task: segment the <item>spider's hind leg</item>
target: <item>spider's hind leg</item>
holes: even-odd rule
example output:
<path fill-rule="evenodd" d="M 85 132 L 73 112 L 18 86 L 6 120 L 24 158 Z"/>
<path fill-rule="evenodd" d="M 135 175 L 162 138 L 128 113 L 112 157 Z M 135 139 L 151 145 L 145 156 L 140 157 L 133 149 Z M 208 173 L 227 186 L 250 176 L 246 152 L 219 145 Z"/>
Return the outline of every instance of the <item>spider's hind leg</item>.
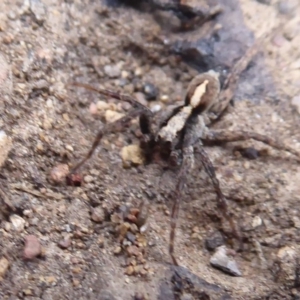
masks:
<path fill-rule="evenodd" d="M 215 169 L 209 157 L 206 152 L 202 146 L 198 146 L 196 147 L 195 148 L 195 153 L 199 155 L 200 155 L 200 160 L 206 171 L 212 181 L 214 189 L 217 195 L 218 207 L 221 211 L 226 220 L 229 222 L 233 236 L 240 242 L 240 246 L 242 247 L 241 241 L 241 237 L 234 221 L 228 210 L 228 207 L 226 199 L 221 189 L 219 181 L 216 176 Z"/>
<path fill-rule="evenodd" d="M 261 142 L 274 148 L 280 150 L 288 152 L 296 156 L 300 161 L 300 153 L 290 146 L 285 144 L 282 142 L 276 139 L 263 135 L 254 132 L 250 132 L 241 130 L 237 131 L 216 131 L 210 130 L 208 134 L 202 139 L 204 143 L 211 144 L 220 144 L 230 142 L 243 141 L 251 139 Z"/>

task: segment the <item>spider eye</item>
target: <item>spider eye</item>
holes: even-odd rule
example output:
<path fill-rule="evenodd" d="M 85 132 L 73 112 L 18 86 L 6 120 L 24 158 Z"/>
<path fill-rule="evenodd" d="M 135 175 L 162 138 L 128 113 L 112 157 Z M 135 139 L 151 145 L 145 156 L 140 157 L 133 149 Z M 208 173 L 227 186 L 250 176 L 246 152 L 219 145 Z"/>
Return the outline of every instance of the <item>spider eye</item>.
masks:
<path fill-rule="evenodd" d="M 186 96 L 185 101 L 185 105 L 190 105 L 196 113 L 200 113 L 206 111 L 217 101 L 218 95 L 220 91 L 220 83 L 216 72 L 210 71 L 209 72 L 201 74 L 195 77 L 191 82 L 188 87 Z"/>

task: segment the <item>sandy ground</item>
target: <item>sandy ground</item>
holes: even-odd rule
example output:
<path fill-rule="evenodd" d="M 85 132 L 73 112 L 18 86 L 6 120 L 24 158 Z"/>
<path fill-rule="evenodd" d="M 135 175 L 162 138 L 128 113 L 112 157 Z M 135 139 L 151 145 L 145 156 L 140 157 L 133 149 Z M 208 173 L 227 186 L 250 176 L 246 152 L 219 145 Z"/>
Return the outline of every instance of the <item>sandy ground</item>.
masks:
<path fill-rule="evenodd" d="M 129 107 L 80 88 L 65 89 L 65 83 L 74 80 L 117 89 L 136 96 L 139 100 L 155 110 L 165 111 L 172 105 L 181 103 L 186 87 L 197 71 L 173 56 L 164 56 L 160 46 L 156 48 L 154 42 L 163 40 L 168 33 L 150 12 L 141 12 L 129 7 L 108 7 L 100 1 L 32 1 L 1 1 L 0 6 L 0 140 L 1 189 L 0 232 L 0 299 L 231 299 L 300 299 L 299 234 L 300 166 L 295 157 L 256 142 L 248 141 L 207 148 L 234 218 L 243 232 L 244 250 L 234 256 L 243 277 L 232 277 L 210 266 L 209 261 L 212 254 L 204 245 L 218 231 L 219 221 L 214 192 L 209 180 L 197 161 L 183 196 L 178 226 L 175 251 L 181 265 L 176 271 L 191 279 L 194 273 L 197 280 L 177 288 L 168 254 L 170 201 L 169 194 L 172 188 L 172 172 L 163 172 L 160 166 L 154 164 L 123 169 L 120 151 L 125 146 L 138 143 L 138 126 L 136 120 L 129 131 L 105 136 L 97 152 L 83 169 L 84 183 L 81 187 L 66 186 L 65 182 L 54 183 L 50 171 L 59 164 L 73 164 L 86 154 L 99 128 L 119 115 L 127 112 Z M 300 89 L 300 4 L 292 1 L 266 1 L 243 0 L 235 4 L 244 24 L 230 24 L 231 28 L 243 27 L 258 37 L 281 24 L 275 36 L 266 40 L 263 50 L 242 75 L 236 94 L 236 103 L 215 127 L 220 128 L 252 130 L 278 139 L 300 151 Z M 151 204 L 148 218 L 149 228 L 143 236 L 135 232 L 141 254 L 130 256 L 125 250 L 118 254 L 120 243 L 114 225 L 103 226 L 120 205 L 138 206 L 144 198 Z M 40 250 L 29 259 L 24 259 L 24 244 L 30 234 L 36 237 L 39 244 L 31 247 Z M 147 101 L 141 87 L 149 81 L 160 92 L 156 101 Z M 236 147 L 254 147 L 261 154 L 256 160 L 249 160 L 236 151 Z M 168 35 L 170 41 L 187 37 L 189 33 L 172 33 Z M 146 49 L 132 49 L 132 40 Z M 225 12 L 236 8 L 226 6 Z M 197 36 L 197 30 L 189 35 Z"/>

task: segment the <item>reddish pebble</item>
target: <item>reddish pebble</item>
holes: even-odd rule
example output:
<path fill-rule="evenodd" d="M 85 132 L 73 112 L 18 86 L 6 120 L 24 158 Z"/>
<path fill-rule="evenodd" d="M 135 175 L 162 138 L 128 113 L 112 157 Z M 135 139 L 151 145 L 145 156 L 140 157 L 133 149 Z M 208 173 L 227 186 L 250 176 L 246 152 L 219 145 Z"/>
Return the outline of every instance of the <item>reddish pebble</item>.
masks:
<path fill-rule="evenodd" d="M 40 255 L 42 251 L 42 248 L 40 243 L 37 237 L 33 235 L 29 235 L 25 237 L 25 246 L 23 255 L 24 259 L 29 260 L 31 260 Z"/>
<path fill-rule="evenodd" d="M 65 179 L 65 178 L 69 172 L 69 168 L 67 164 L 60 164 L 56 166 L 51 170 L 51 174 L 50 175 L 52 180 L 56 183 L 62 183 Z"/>
<path fill-rule="evenodd" d="M 136 223 L 137 221 L 137 220 L 136 216 L 135 216 L 131 214 L 129 215 L 128 215 L 126 219 L 129 221 L 133 223 Z"/>
<path fill-rule="evenodd" d="M 135 215 L 133 216 L 137 216 L 138 215 L 140 211 L 139 208 L 131 208 L 130 210 L 130 214 Z"/>
<path fill-rule="evenodd" d="M 272 40 L 272 44 L 277 47 L 280 48 L 284 46 L 285 44 L 286 46 L 287 41 L 283 35 L 280 35 L 278 34 L 274 36 Z"/>
<path fill-rule="evenodd" d="M 95 103 L 91 103 L 89 109 L 91 115 L 96 115 L 98 112 L 97 105 Z"/>
<path fill-rule="evenodd" d="M 58 245 L 59 245 L 60 248 L 65 249 L 69 248 L 71 245 L 71 240 L 70 238 L 66 238 L 62 240 L 61 240 Z"/>
<path fill-rule="evenodd" d="M 81 186 L 82 182 L 82 176 L 79 174 L 70 174 L 66 177 L 66 181 L 67 185 L 72 186 Z"/>
<path fill-rule="evenodd" d="M 135 256 L 138 256 L 140 252 L 140 249 L 138 247 L 134 246 L 129 246 L 126 250 L 128 254 L 128 255 L 133 256 L 131 255 Z"/>

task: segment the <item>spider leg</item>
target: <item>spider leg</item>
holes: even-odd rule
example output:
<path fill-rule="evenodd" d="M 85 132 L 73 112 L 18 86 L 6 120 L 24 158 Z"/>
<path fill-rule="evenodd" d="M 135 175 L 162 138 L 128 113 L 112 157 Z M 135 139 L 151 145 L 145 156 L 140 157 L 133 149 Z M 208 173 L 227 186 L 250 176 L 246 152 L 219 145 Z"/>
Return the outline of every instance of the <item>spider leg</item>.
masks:
<path fill-rule="evenodd" d="M 74 166 L 70 172 L 70 174 L 75 173 L 82 165 L 86 163 L 87 160 L 89 160 L 98 146 L 103 136 L 111 132 L 120 132 L 124 131 L 132 119 L 140 115 L 142 110 L 138 109 L 134 109 L 136 110 L 133 110 L 127 115 L 112 123 L 107 124 L 105 127 L 99 130 L 90 149 L 84 158 L 78 163 Z"/>
<path fill-rule="evenodd" d="M 173 264 L 177 266 L 178 266 L 177 260 L 176 260 L 174 252 L 175 233 L 180 205 L 180 200 L 181 192 L 183 189 L 187 177 L 187 173 L 193 165 L 193 161 L 194 153 L 193 148 L 194 147 L 190 146 L 183 149 L 183 161 L 181 165 L 180 169 L 177 175 L 176 180 L 177 181 L 175 190 L 172 195 L 173 200 L 173 204 L 171 214 L 171 227 L 170 231 L 169 250 L 169 255 L 171 256 Z"/>
<path fill-rule="evenodd" d="M 106 89 L 96 88 L 90 85 L 76 82 L 74 82 L 67 85 L 72 86 L 82 87 L 88 90 L 90 90 L 96 92 L 105 96 L 113 98 L 122 101 L 126 102 L 130 104 L 135 108 L 142 110 L 145 114 L 149 115 L 153 115 L 152 111 L 148 108 L 129 95 L 123 94 Z"/>
<path fill-rule="evenodd" d="M 213 144 L 228 143 L 226 142 L 244 141 L 250 139 L 256 140 L 266 144 L 276 149 L 289 152 L 299 158 L 300 158 L 300 153 L 294 149 L 290 146 L 285 144 L 278 140 L 270 137 L 253 132 L 243 131 L 244 130 L 234 131 L 216 131 L 210 130 L 206 136 L 202 138 L 203 143 Z"/>
<path fill-rule="evenodd" d="M 219 101 L 213 106 L 211 110 L 216 116 L 212 119 L 210 124 L 207 126 L 211 127 L 223 117 L 227 110 L 229 105 L 233 98 L 237 87 L 240 76 L 248 66 L 253 59 L 257 54 L 258 52 L 262 51 L 265 44 L 265 40 L 270 36 L 275 36 L 280 28 L 281 27 L 277 27 L 270 32 L 264 34 L 256 40 L 252 46 L 248 48 L 244 54 L 235 64 L 225 80 L 221 91 L 219 97 Z"/>
<path fill-rule="evenodd" d="M 103 129 L 99 130 L 91 148 L 88 152 L 84 159 L 83 159 L 71 170 L 70 174 L 75 173 L 92 155 L 99 144 L 103 136 L 104 135 L 110 132 L 117 131 L 122 132 L 132 119 L 140 115 L 142 115 L 140 118 L 140 122 L 142 133 L 143 129 L 150 132 L 150 120 L 153 114 L 151 110 L 137 101 L 133 97 L 109 90 L 106 89 L 96 88 L 90 85 L 74 82 L 66 84 L 69 86 L 73 86 L 82 87 L 88 90 L 93 91 L 108 97 L 111 97 L 118 100 L 126 102 L 132 105 L 134 109 L 129 114 L 114 122 L 106 125 Z M 142 124 L 147 124 L 143 126 Z"/>
<path fill-rule="evenodd" d="M 202 146 L 195 147 L 195 153 L 199 154 L 200 156 L 201 161 L 207 173 L 211 179 L 213 184 L 214 189 L 217 195 L 218 205 L 219 209 L 221 210 L 224 217 L 226 218 L 230 225 L 233 234 L 240 242 L 241 240 L 240 235 L 233 220 L 228 211 L 228 207 L 225 196 L 224 195 L 220 187 L 219 180 L 217 179 L 214 167 L 206 152 Z"/>

